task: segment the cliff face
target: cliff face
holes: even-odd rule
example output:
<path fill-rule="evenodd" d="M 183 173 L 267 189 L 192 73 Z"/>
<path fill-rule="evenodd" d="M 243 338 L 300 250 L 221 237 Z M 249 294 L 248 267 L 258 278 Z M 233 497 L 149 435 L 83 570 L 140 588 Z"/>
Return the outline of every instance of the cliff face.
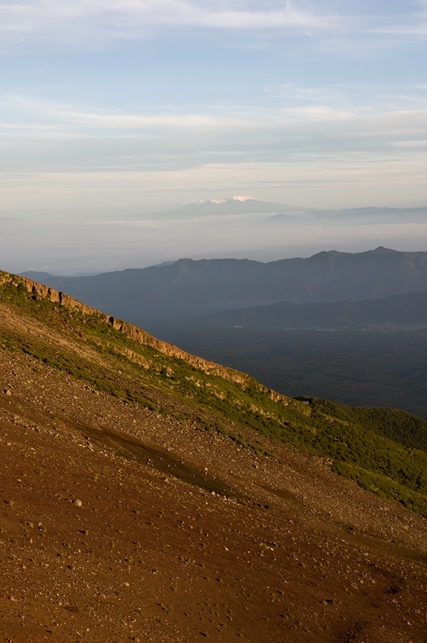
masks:
<path fill-rule="evenodd" d="M 72 310 L 78 310 L 83 316 L 96 316 L 99 323 L 109 325 L 136 343 L 150 347 L 167 356 L 184 360 L 193 367 L 208 373 L 242 385 L 249 381 L 253 382 L 252 378 L 233 370 L 190 354 L 169 343 L 159 340 L 136 326 L 99 311 L 78 301 L 69 295 L 42 284 L 37 283 L 26 277 L 14 275 L 3 271 L 0 275 L 0 285 L 9 284 L 17 287 L 23 287 L 37 298 L 46 300 Z M 257 383 L 260 391 L 269 392 L 272 400 L 277 401 L 282 400 L 287 404 L 287 398 Z"/>
<path fill-rule="evenodd" d="M 26 277 L 20 276 L 5 272 L 0 272 L 0 285 L 9 284 L 17 287 L 21 286 L 25 287 L 28 292 L 33 294 L 37 297 L 46 299 L 53 303 L 58 303 L 71 309 L 77 309 L 84 314 L 92 314 L 96 312 L 94 309 L 81 303 L 64 293 L 39 283 L 33 281 Z"/>

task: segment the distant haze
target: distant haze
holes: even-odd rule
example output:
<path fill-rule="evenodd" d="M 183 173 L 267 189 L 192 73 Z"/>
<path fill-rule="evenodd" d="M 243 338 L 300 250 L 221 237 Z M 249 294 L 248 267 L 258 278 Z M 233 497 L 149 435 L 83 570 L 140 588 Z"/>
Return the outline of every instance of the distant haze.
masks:
<path fill-rule="evenodd" d="M 323 250 L 354 252 L 366 251 L 381 245 L 404 251 L 421 251 L 427 249 L 427 207 L 399 209 L 371 207 L 338 211 L 315 211 L 286 204 L 258 200 L 244 195 L 232 198 L 218 198 L 182 205 L 176 208 L 119 218 L 109 217 L 103 212 L 97 218 L 87 219 L 83 217 L 65 218 L 41 215 L 37 218 L 0 218 L 0 246 L 1 268 L 16 273 L 33 270 L 65 275 L 93 274 L 128 268 L 141 268 L 186 257 L 196 260 L 204 258 L 246 258 L 264 262 L 293 257 L 308 257 Z"/>

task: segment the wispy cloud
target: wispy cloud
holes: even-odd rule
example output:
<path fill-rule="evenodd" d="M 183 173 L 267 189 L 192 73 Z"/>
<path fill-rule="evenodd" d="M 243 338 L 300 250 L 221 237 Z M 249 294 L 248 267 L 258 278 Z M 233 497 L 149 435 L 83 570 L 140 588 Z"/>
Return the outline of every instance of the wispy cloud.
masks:
<path fill-rule="evenodd" d="M 235 2 L 219 2 L 178 0 L 21 0 L 17 2 L 4 0 L 0 4 L 0 31 L 16 34 L 33 34 L 50 32 L 54 29 L 59 29 L 73 33 L 73 37 L 79 39 L 79 32 L 75 30 L 79 25 L 84 28 L 80 33 L 80 38 L 84 38 L 87 33 L 97 32 L 99 37 L 136 37 L 144 34 L 149 35 L 150 28 L 161 27 L 207 27 L 223 29 L 249 29 L 253 30 L 287 28 L 316 30 L 334 28 L 340 25 L 341 20 L 337 15 L 323 14 L 310 7 L 303 9 L 291 2 L 267 4 L 259 2 L 251 3 L 247 1 Z"/>
<path fill-rule="evenodd" d="M 425 2 L 410 2 L 397 11 L 395 6 L 384 8 L 384 3 L 376 0 L 346 0 L 338 3 L 333 0 L 318 2 L 310 0 L 171 0 L 0 0 L 0 32 L 3 48 L 13 45 L 24 46 L 34 43 L 41 45 L 99 47 L 116 40 L 156 39 L 172 32 L 185 31 L 186 37 L 191 38 L 191 34 L 205 29 L 226 39 L 228 47 L 237 46 L 277 46 L 277 38 L 268 38 L 265 33 L 277 37 L 283 46 L 283 35 L 307 36 L 310 48 L 318 46 L 324 51 L 341 50 L 355 51 L 362 56 L 396 41 L 413 38 L 424 39 L 427 35 L 427 7 Z"/>
<path fill-rule="evenodd" d="M 334 85 L 313 86 L 294 83 L 276 83 L 267 85 L 264 90 L 269 94 L 280 99 L 281 104 L 288 107 L 305 107 L 322 106 L 328 110 L 333 109 L 339 112 L 349 112 L 353 114 L 364 114 L 411 110 L 427 109 L 427 86 L 420 84 L 374 84 L 370 83 L 360 84 L 352 84 L 348 82 Z"/>
<path fill-rule="evenodd" d="M 142 113 L 83 107 L 46 101 L 32 101 L 29 97 L 0 96 L 0 130 L 2 134 L 2 167 L 15 163 L 28 168 L 76 167 L 123 170 L 136 167 L 175 169 L 209 163 L 238 163 L 245 159 L 256 159 L 260 162 L 288 162 L 293 158 L 326 157 L 347 151 L 353 153 L 407 153 L 426 149 L 419 142 L 427 139 L 427 100 L 411 102 L 408 95 L 404 108 L 397 100 L 373 106 L 351 101 L 351 96 L 331 90 L 333 100 L 329 100 L 325 89 L 317 91 L 292 86 L 295 99 L 268 108 L 214 105 L 192 106 L 189 112 L 185 106 L 173 108 L 145 109 Z M 63 148 L 54 149 L 50 145 L 63 140 Z M 19 147 L 14 147 L 14 140 L 19 141 Z"/>
<path fill-rule="evenodd" d="M 427 4 L 422 1 L 409 4 L 398 12 L 384 9 L 383 3 L 360 1 L 344 2 L 340 5 L 335 2 L 318 2 L 298 0 L 277 1 L 245 0 L 172 0 L 1 0 L 0 5 L 0 31 L 15 33 L 45 33 L 55 28 L 71 31 L 79 25 L 86 27 L 80 35 L 97 30 L 100 36 L 133 37 L 154 27 L 163 26 L 209 27 L 223 29 L 248 29 L 252 30 L 289 28 L 294 29 L 323 30 L 350 29 L 388 33 L 424 33 L 427 25 Z"/>

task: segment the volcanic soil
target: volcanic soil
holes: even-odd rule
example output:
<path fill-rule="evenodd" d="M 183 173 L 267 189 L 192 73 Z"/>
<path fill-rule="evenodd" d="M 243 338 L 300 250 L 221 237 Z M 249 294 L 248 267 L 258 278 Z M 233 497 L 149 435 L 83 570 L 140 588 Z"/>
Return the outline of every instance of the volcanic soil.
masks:
<path fill-rule="evenodd" d="M 0 594 L 1 640 L 16 643 L 48 641 L 68 642 L 192 643 L 196 641 L 270 643 L 419 643 L 427 641 L 427 522 L 398 503 L 381 499 L 332 473 L 327 462 L 293 448 L 266 442 L 264 447 L 273 456 L 259 456 L 224 437 L 200 432 L 194 426 L 115 398 L 29 356 L 0 350 L 0 442 L 2 451 L 0 533 L 2 567 Z"/>

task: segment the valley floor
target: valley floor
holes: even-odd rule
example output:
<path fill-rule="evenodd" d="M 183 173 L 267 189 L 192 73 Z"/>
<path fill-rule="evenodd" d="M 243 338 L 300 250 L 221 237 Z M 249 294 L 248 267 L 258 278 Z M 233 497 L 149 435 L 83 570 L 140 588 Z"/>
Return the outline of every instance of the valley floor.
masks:
<path fill-rule="evenodd" d="M 310 395 L 354 406 L 392 407 L 402 409 L 426 419 L 427 415 L 427 332 L 426 328 L 400 329 L 394 331 L 376 330 L 294 330 L 221 327 L 183 323 L 175 326 L 152 327 L 148 330 L 166 341 L 174 343 L 189 352 L 249 374 L 265 385 L 283 394 L 291 396 Z"/>

